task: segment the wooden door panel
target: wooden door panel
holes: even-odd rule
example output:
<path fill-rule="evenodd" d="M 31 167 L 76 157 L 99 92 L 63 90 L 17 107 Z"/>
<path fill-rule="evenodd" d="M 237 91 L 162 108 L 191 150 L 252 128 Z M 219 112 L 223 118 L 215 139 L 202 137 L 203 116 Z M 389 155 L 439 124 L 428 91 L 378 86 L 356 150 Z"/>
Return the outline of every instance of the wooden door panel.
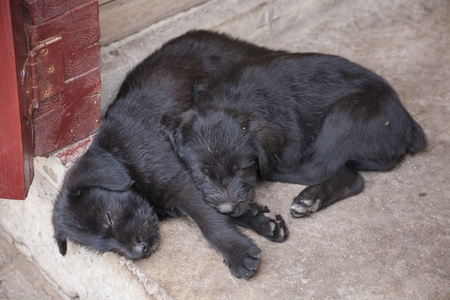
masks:
<path fill-rule="evenodd" d="M 32 103 L 27 103 L 25 95 L 21 87 L 21 71 L 26 59 L 26 52 L 25 38 L 23 31 L 21 0 L 0 1 L 0 66 L 0 108 L 0 198 L 15 199 L 25 199 L 34 174 L 33 169 L 31 122 L 29 106 Z"/>
<path fill-rule="evenodd" d="M 65 2 L 72 1 L 54 1 L 50 6 L 49 1 L 39 0 L 28 0 L 25 4 L 28 17 L 25 26 L 29 49 L 36 52 L 38 65 L 39 99 L 33 114 L 34 150 L 35 156 L 48 154 L 93 134 L 99 128 L 100 110 L 100 74 L 99 70 L 100 54 L 100 34 L 98 18 L 99 12 L 98 2 L 94 0 L 84 1 L 76 1 L 79 5 L 69 5 Z M 49 9 L 53 14 L 40 12 L 42 7 Z M 38 13 L 42 14 L 33 18 L 33 13 Z M 45 57 L 41 52 L 46 51 Z"/>
<path fill-rule="evenodd" d="M 91 133 L 96 131 L 100 123 L 100 76 L 99 67 L 93 70 L 71 80 L 65 81 L 66 87 L 65 92 L 40 103 L 39 109 L 34 111 L 33 122 L 34 122 L 33 129 L 36 133 L 34 137 L 34 153 L 48 153 L 86 137 L 86 133 Z"/>
<path fill-rule="evenodd" d="M 89 1 L 90 0 L 49 0 L 23 0 L 23 13 L 25 21 L 30 24 L 39 24 L 49 20 L 70 10 L 80 5 Z"/>
<path fill-rule="evenodd" d="M 25 198 L 33 177 L 33 156 L 45 155 L 93 134 L 100 126 L 100 74 L 99 70 L 100 52 L 100 33 L 98 19 L 98 0 L 6 0 L 0 2 L 1 11 L 0 62 L 0 105 L 0 198 L 21 199 Z"/>

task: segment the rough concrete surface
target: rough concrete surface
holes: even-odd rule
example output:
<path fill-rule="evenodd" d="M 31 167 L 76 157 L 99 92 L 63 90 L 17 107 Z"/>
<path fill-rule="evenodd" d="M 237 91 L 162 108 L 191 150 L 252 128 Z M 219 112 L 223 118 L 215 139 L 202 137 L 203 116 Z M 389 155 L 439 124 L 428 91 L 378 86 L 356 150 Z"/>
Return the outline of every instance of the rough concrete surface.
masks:
<path fill-rule="evenodd" d="M 25 258 L 13 244 L 9 242 L 12 238 L 0 235 L 0 299 L 60 299 L 60 297 L 43 276 L 35 265 Z"/>
<path fill-rule="evenodd" d="M 290 230 L 290 238 L 282 244 L 272 243 L 248 230 L 244 230 L 262 250 L 262 262 L 257 276 L 247 281 L 233 278 L 217 252 L 207 243 L 194 223 L 185 217 L 161 223 L 161 242 L 156 252 L 148 259 L 132 262 L 110 254 L 97 256 L 70 242 L 67 257 L 61 257 L 51 237 L 50 216 L 52 202 L 64 172 L 64 166 L 57 165 L 55 156 L 36 159 L 37 176 L 30 193 L 38 195 L 18 204 L 0 199 L 0 229 L 8 233 L 18 249 L 39 266 L 44 275 L 63 298 L 77 297 L 87 299 L 237 299 L 450 299 L 450 120 L 450 2 L 446 0 L 387 0 L 365 1 L 345 0 L 334 2 L 331 9 L 319 11 L 297 21 L 281 32 L 270 31 L 256 39 L 256 43 L 274 48 L 301 52 L 314 51 L 341 55 L 372 69 L 387 79 L 397 91 L 405 107 L 424 129 L 429 145 L 425 152 L 409 157 L 398 167 L 388 173 L 363 173 L 366 183 L 363 192 L 304 219 L 295 219 L 289 216 L 290 201 L 305 187 L 291 184 L 260 182 L 257 191 L 257 201 L 282 214 Z M 0 240 L 0 298 L 13 299 L 51 299 L 52 294 L 24 294 L 32 289 L 37 293 L 44 289 L 44 285 L 32 284 L 22 292 L 13 288 L 15 283 L 4 278 L 9 275 L 7 251 L 12 248 Z M 134 47 L 144 58 L 146 49 Z"/>
<path fill-rule="evenodd" d="M 450 120 L 450 51 L 450 1 L 398 1 L 343 1 L 331 10 L 304 20 L 279 34 L 258 40 L 258 44 L 301 52 L 315 51 L 342 55 L 374 70 L 391 82 L 399 94 L 405 106 L 424 129 L 430 142 L 426 152 L 407 158 L 403 164 L 389 173 L 365 173 L 366 185 L 364 192 L 305 219 L 294 219 L 289 216 L 289 207 L 293 198 L 304 187 L 277 183 L 262 183 L 258 190 L 257 201 L 268 206 L 285 217 L 291 233 L 290 237 L 284 244 L 273 244 L 253 234 L 249 234 L 263 250 L 261 267 L 256 277 L 248 281 L 231 278 L 218 253 L 211 251 L 192 222 L 185 220 L 163 224 L 162 241 L 158 252 L 147 260 L 135 262 L 153 278 L 159 278 L 159 283 L 175 298 L 183 299 L 198 295 L 206 299 L 255 299 L 268 298 L 343 299 L 385 298 L 394 299 L 450 299 L 450 202 L 450 170 Z M 168 258 L 174 268 L 167 265 Z"/>
<path fill-rule="evenodd" d="M 150 26 L 139 33 L 102 48 L 100 65 L 102 82 L 101 103 L 102 115 L 116 95 L 121 84 L 127 73 L 139 62 L 170 39 L 174 38 L 189 30 L 196 29 L 207 29 L 221 31 L 229 33 L 236 37 L 243 38 L 250 41 L 266 36 L 271 33 L 277 33 L 288 25 L 306 17 L 334 6 L 336 0 L 306 0 L 302 1 L 294 0 L 248 0 L 244 1 L 234 0 L 210 0 L 203 5 L 196 7 Z"/>

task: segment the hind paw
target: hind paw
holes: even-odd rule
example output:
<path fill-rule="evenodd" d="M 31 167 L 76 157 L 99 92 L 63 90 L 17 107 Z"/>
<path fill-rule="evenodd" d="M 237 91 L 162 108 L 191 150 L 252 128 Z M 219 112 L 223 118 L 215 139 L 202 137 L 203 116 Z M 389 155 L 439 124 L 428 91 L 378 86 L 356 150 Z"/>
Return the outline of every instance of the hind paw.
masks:
<path fill-rule="evenodd" d="M 271 212 L 267 207 L 264 207 L 262 211 L 263 212 L 266 219 L 266 224 L 270 226 L 267 229 L 265 234 L 261 234 L 271 241 L 276 242 L 283 242 L 288 236 L 288 229 L 281 215 L 276 215 Z"/>
<path fill-rule="evenodd" d="M 321 184 L 317 184 L 308 187 L 303 190 L 296 198 L 295 197 L 291 206 L 291 216 L 298 218 L 308 216 L 309 214 L 314 213 L 321 209 L 323 205 L 324 201 L 326 197 L 326 193 Z"/>
<path fill-rule="evenodd" d="M 280 215 L 276 215 L 271 212 L 266 206 L 260 206 L 254 202 L 245 214 L 239 217 L 231 218 L 236 224 L 249 228 L 253 230 L 260 235 L 265 237 L 271 241 L 276 242 L 283 242 L 288 236 L 288 230 L 284 220 Z"/>
<path fill-rule="evenodd" d="M 319 199 L 312 200 L 310 199 L 300 199 L 303 197 L 299 196 L 294 199 L 294 203 L 291 206 L 291 214 L 292 216 L 297 218 L 304 217 L 319 210 L 323 200 Z"/>

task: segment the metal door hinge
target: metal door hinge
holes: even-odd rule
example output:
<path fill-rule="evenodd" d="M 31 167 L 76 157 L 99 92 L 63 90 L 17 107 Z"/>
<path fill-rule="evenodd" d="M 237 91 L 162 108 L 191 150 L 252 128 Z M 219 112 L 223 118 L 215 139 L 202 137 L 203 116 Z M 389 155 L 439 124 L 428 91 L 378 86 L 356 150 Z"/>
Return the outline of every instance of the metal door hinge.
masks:
<path fill-rule="evenodd" d="M 39 103 L 56 95 L 65 89 L 64 74 L 64 64 L 62 38 L 58 36 L 46 40 L 40 43 L 29 52 L 21 73 L 22 81 L 22 88 L 25 94 L 27 101 L 25 116 L 28 120 L 31 118 L 33 110 L 39 108 Z"/>

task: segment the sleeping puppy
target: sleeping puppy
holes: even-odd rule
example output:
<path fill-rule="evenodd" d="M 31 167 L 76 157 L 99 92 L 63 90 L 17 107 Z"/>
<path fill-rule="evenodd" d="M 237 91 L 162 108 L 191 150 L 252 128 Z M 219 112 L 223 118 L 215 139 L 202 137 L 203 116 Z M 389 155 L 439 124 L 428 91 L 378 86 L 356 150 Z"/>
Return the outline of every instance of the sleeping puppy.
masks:
<path fill-rule="evenodd" d="M 401 161 L 406 153 L 415 153 L 425 148 L 426 140 L 423 131 L 401 104 L 396 93 L 385 80 L 373 72 L 345 59 L 336 56 L 312 53 L 272 55 L 234 65 L 212 79 L 198 80 L 194 92 L 194 108 L 164 121 L 166 131 L 179 155 L 188 166 L 198 187 L 203 191 L 206 200 L 220 212 L 234 216 L 244 214 L 252 203 L 257 173 L 265 180 L 309 185 L 295 198 L 291 207 L 291 214 L 295 217 L 303 217 L 326 207 L 340 200 L 359 193 L 363 190 L 364 180 L 358 171 L 389 171 Z"/>
<path fill-rule="evenodd" d="M 282 242 L 287 236 L 287 229 L 281 217 L 271 218 L 266 207 L 251 205 L 247 213 L 233 219 L 219 213 L 204 201 L 201 191 L 196 188 L 187 169 L 183 166 L 161 129 L 160 121 L 163 114 L 179 114 L 191 107 L 194 82 L 198 76 L 205 76 L 220 69 L 225 65 L 239 60 L 271 54 L 269 50 L 231 39 L 224 35 L 206 31 L 192 31 L 169 42 L 137 66 L 125 79 L 115 101 L 109 108 L 100 129 L 86 153 L 77 160 L 67 173 L 60 193 L 55 203 L 53 217 L 55 237 L 62 255 L 67 251 L 67 239 L 102 253 L 112 251 L 131 259 L 147 258 L 155 249 L 158 241 L 158 221 L 168 217 L 187 215 L 195 221 L 208 241 L 223 254 L 225 262 L 236 277 L 248 278 L 255 274 L 258 267 L 260 250 L 252 241 L 237 230 L 236 225 L 245 226 L 275 242 Z"/>

